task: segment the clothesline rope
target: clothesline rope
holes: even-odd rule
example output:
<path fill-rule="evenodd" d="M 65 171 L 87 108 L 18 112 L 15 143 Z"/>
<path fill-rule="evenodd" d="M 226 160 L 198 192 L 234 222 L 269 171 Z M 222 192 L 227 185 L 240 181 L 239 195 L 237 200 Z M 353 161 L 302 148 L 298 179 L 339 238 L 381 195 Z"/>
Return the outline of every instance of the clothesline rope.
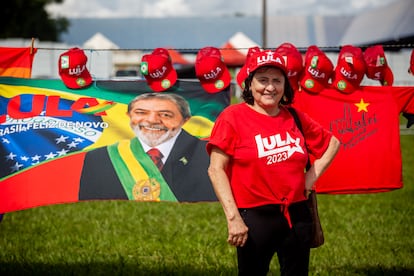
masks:
<path fill-rule="evenodd" d="M 114 52 L 121 51 L 135 51 L 150 52 L 154 50 L 154 48 L 136 48 L 114 49 L 101 49 L 81 48 L 85 51 L 95 52 L 104 51 L 110 51 Z M 407 44 L 402 44 L 382 45 L 384 50 L 397 50 L 406 48 L 409 49 L 414 48 L 414 44 L 409 43 Z M 184 53 L 196 53 L 202 48 L 173 48 L 165 47 L 166 49 L 173 50 Z M 331 51 L 335 52 L 340 50 L 342 46 L 321 46 L 320 49 L 324 51 Z M 37 47 L 38 50 L 47 50 L 54 51 L 52 50 L 61 51 L 65 51 L 70 48 L 61 48 L 41 47 Z M 219 49 L 224 51 L 229 50 L 248 50 L 248 48 L 224 48 L 216 47 Z M 296 47 L 301 52 L 306 52 L 307 47 Z M 371 44 L 369 45 L 360 45 L 356 47 L 365 48 L 373 45 Z M 272 50 L 277 47 L 271 48 L 265 48 Z"/>

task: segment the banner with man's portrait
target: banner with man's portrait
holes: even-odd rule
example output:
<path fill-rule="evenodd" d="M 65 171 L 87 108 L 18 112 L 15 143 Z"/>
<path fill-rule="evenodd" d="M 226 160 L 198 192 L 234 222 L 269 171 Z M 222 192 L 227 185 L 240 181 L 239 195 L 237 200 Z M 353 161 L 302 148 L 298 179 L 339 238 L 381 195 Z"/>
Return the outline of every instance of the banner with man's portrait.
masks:
<path fill-rule="evenodd" d="M 97 81 L 89 87 L 77 90 L 67 88 L 60 80 L 44 80 L 9 78 L 2 78 L 0 87 L 0 213 L 7 212 L 51 204 L 75 202 L 81 199 L 115 199 L 189 201 L 216 200 L 207 176 L 208 156 L 204 148 L 216 117 L 230 102 L 230 89 L 211 94 L 204 91 L 197 81 L 179 81 L 170 91 L 153 93 L 144 80 L 120 80 Z M 168 149 L 168 157 L 161 174 L 134 135 L 127 112 L 130 101 L 142 94 L 176 95 L 187 103 L 191 117 L 186 120 L 179 135 L 174 138 L 175 149 Z M 189 185 L 185 188 L 181 187 L 184 179 L 188 182 L 208 183 L 208 193 L 205 187 L 200 187 L 196 190 Z M 169 116 L 168 110 L 161 110 L 157 116 Z M 164 96 L 160 103 L 155 102 L 154 109 L 167 100 Z M 100 194 L 90 191 L 96 187 Z M 167 107 L 176 107 L 173 103 Z M 84 187 L 80 191 L 80 182 Z M 108 182 L 104 188 L 103 181 Z"/>

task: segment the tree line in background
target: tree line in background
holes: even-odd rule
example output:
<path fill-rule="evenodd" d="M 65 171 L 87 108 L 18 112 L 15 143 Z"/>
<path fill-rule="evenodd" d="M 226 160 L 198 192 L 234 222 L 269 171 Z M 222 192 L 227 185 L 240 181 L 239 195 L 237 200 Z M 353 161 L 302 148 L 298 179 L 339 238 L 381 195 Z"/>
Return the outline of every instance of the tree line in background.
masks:
<path fill-rule="evenodd" d="M 64 17 L 52 18 L 45 9 L 46 5 L 53 3 L 61 4 L 65 0 L 37 0 L 33 1 L 21 0 L 4 1 L 0 13 L 0 38 L 30 38 L 34 37 L 44 41 L 60 41 L 60 35 L 68 31 L 70 23 L 68 19 Z"/>

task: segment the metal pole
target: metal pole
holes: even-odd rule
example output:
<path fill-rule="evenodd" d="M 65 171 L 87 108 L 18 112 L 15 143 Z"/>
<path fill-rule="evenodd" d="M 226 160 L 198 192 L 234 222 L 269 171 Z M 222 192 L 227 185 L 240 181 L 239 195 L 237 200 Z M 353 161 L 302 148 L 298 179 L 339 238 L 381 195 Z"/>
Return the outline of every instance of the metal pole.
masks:
<path fill-rule="evenodd" d="M 268 0 L 262 0 L 262 45 L 263 49 L 266 49 L 267 47 L 267 14 L 266 1 Z"/>

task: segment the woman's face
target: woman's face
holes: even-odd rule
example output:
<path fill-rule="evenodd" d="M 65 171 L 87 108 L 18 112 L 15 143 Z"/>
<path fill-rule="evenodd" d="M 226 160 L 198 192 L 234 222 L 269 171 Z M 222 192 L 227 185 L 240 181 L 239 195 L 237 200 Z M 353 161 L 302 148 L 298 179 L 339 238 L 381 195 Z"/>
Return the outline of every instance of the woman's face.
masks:
<path fill-rule="evenodd" d="M 251 85 L 251 89 L 254 100 L 254 105 L 262 109 L 267 110 L 271 109 L 278 106 L 284 94 L 285 81 L 285 77 L 281 69 L 274 67 L 264 67 L 258 69 L 255 73 L 252 80 Z"/>

